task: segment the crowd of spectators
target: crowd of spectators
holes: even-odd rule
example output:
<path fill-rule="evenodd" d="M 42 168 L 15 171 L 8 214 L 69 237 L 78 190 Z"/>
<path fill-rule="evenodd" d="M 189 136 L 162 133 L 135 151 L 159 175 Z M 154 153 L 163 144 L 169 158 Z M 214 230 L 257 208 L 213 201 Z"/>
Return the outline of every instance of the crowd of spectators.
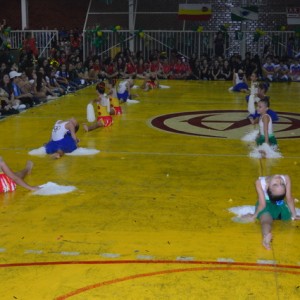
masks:
<path fill-rule="evenodd" d="M 123 78 L 146 78 L 151 74 L 155 73 L 158 79 L 191 80 L 223 80 L 232 81 L 233 74 L 242 69 L 248 79 L 253 72 L 257 73 L 259 79 L 270 81 L 300 81 L 300 67 L 299 60 L 294 57 L 279 57 L 274 54 L 270 45 L 262 57 L 256 54 L 247 53 L 243 59 L 238 53 L 225 58 L 221 53 L 213 57 L 203 54 L 198 58 L 196 54 L 186 57 L 175 50 L 164 52 L 153 50 L 145 57 L 141 51 L 134 53 L 127 48 L 112 57 L 106 54 L 100 55 L 92 55 L 83 62 L 82 53 L 82 42 L 80 30 L 76 29 L 68 31 L 63 28 L 59 32 L 59 40 L 52 45 L 50 57 L 40 57 L 33 38 L 29 33 L 22 43 L 18 63 L 12 59 L 10 49 L 4 47 L 0 51 L 0 96 L 1 102 L 0 115 L 16 114 L 20 111 L 74 91 L 99 81 Z"/>

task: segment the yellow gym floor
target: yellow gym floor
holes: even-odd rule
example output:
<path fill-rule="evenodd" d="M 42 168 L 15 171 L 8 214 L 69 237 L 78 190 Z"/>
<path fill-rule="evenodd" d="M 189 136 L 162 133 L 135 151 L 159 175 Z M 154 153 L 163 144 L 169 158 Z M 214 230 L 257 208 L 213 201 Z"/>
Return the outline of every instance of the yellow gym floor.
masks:
<path fill-rule="evenodd" d="M 272 251 L 265 250 L 261 244 L 260 223 L 241 224 L 232 221 L 233 214 L 228 211 L 230 207 L 256 204 L 254 183 L 258 176 L 273 174 L 289 174 L 292 180 L 294 198 L 300 197 L 299 177 L 300 157 L 300 83 L 272 83 L 268 94 L 271 100 L 271 108 L 279 114 L 280 120 L 274 127 L 283 159 L 256 159 L 249 157 L 250 144 L 241 141 L 241 137 L 254 128 L 247 121 L 245 94 L 228 93 L 229 82 L 165 81 L 166 88 L 147 92 L 137 89 L 139 104 L 123 104 L 123 116 L 113 116 L 113 126 L 85 133 L 81 125 L 78 134 L 81 147 L 101 150 L 98 154 L 89 156 L 65 156 L 58 160 L 28 154 L 30 150 L 38 148 L 48 141 L 54 121 L 75 117 L 81 124 L 86 122 L 86 105 L 96 96 L 95 87 L 92 86 L 0 121 L 0 154 L 13 170 L 22 169 L 28 159 L 34 161 L 34 168 L 25 181 L 36 186 L 50 181 L 62 185 L 73 185 L 77 188 L 74 192 L 55 196 L 37 196 L 19 186 L 15 192 L 0 195 L 0 300 L 127 299 L 229 299 L 300 299 L 300 222 L 274 222 Z"/>

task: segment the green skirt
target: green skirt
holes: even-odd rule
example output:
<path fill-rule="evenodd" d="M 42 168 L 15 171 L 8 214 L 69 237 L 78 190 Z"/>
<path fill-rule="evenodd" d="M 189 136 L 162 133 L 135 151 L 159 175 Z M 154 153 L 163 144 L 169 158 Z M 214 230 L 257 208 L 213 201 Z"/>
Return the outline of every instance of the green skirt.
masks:
<path fill-rule="evenodd" d="M 291 220 L 291 213 L 289 208 L 285 201 L 280 205 L 275 204 L 268 200 L 266 200 L 266 206 L 257 216 L 258 220 L 262 215 L 267 213 L 271 215 L 274 220 Z M 258 201 L 256 204 L 256 209 L 258 205 Z"/>
<path fill-rule="evenodd" d="M 269 143 L 272 147 L 273 146 L 277 145 L 277 141 L 274 135 L 272 134 L 273 135 L 269 135 Z M 265 137 L 264 135 L 260 135 L 256 140 L 257 145 L 263 145 L 261 144 L 265 143 Z"/>

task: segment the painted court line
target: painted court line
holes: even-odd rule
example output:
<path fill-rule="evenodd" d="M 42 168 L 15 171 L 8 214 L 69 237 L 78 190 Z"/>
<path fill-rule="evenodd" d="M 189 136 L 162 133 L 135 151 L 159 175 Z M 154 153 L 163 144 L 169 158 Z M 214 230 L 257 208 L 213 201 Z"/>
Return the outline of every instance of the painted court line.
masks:
<path fill-rule="evenodd" d="M 67 251 L 63 251 L 59 253 L 62 255 L 69 256 L 76 256 L 80 255 L 80 252 L 75 251 L 71 252 L 73 251 L 69 252 Z"/>
<path fill-rule="evenodd" d="M 271 272 L 275 271 L 271 269 L 266 269 L 262 267 L 254 267 L 252 268 L 240 266 L 232 266 L 229 268 L 225 268 L 224 266 L 220 267 L 221 266 L 217 267 L 202 267 L 186 268 L 166 270 L 159 271 L 147 273 L 137 274 L 125 277 L 120 278 L 116 278 L 108 281 L 100 282 L 77 289 L 59 297 L 55 298 L 55 300 L 64 300 L 85 292 L 98 288 L 109 285 L 115 284 L 121 282 L 128 281 L 136 279 L 150 277 L 159 275 L 163 275 L 175 273 L 193 272 L 204 271 L 248 271 Z M 279 272 L 294 275 L 299 275 L 300 271 L 282 270 Z"/>
<path fill-rule="evenodd" d="M 24 254 L 42 254 L 43 252 L 43 250 L 35 250 L 27 249 L 29 250 L 24 250 Z"/>

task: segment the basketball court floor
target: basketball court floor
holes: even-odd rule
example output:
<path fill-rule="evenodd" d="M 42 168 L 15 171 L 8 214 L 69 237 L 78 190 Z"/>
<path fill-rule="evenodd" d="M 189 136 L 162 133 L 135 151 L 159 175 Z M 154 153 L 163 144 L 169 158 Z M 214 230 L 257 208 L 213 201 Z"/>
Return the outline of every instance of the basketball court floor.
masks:
<path fill-rule="evenodd" d="M 229 208 L 256 204 L 254 183 L 258 176 L 274 174 L 289 174 L 292 180 L 294 197 L 300 199 L 299 179 L 300 175 L 300 83 L 272 83 L 268 94 L 271 100 L 271 108 L 279 114 L 280 121 L 273 125 L 283 158 L 261 159 L 249 157 L 253 143 L 240 140 L 247 133 L 255 128 L 247 120 L 245 94 L 228 93 L 229 82 L 164 81 L 164 88 L 147 92 L 136 89 L 138 103 L 123 104 L 123 116 L 113 116 L 113 126 L 85 133 L 82 126 L 79 130 L 80 147 L 101 150 L 97 154 L 81 156 L 67 155 L 55 161 L 48 156 L 29 155 L 29 152 L 40 147 L 49 140 L 54 121 L 75 117 L 81 124 L 86 122 L 86 106 L 96 96 L 95 87 L 92 86 L 0 121 L 0 154 L 13 170 L 22 169 L 28 159 L 33 161 L 35 167 L 25 181 L 32 185 L 40 185 L 51 182 L 64 186 L 77 187 L 73 192 L 56 195 L 37 195 L 18 186 L 15 192 L 0 195 L 0 295 L 1 300 L 127 299 L 300 299 L 300 221 L 274 222 L 272 250 L 263 249 L 259 223 L 241 223 L 233 221 L 234 215 Z"/>

